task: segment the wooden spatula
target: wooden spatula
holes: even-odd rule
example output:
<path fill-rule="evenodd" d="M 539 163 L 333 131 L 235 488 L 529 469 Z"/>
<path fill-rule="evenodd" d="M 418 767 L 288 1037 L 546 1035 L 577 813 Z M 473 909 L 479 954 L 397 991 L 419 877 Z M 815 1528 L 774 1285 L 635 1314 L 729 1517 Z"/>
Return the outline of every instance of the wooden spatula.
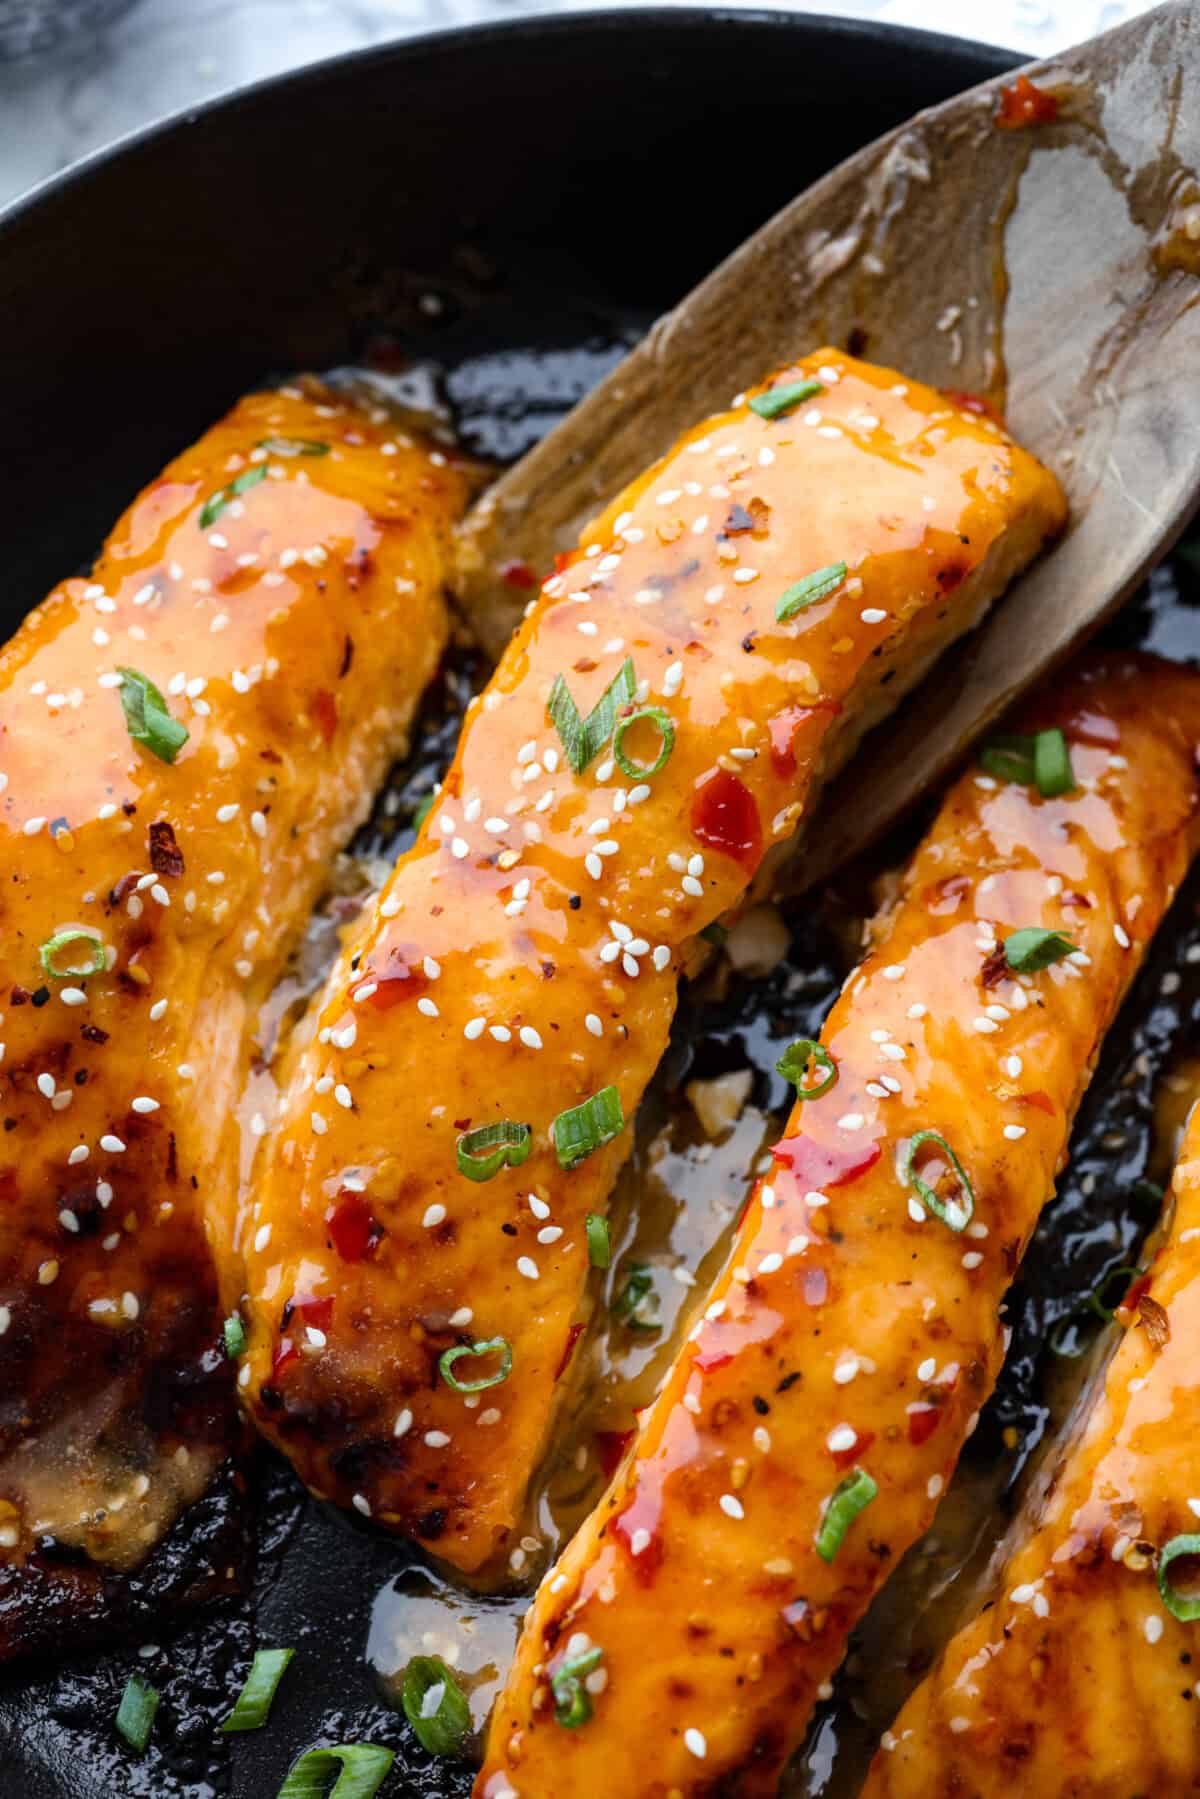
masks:
<path fill-rule="evenodd" d="M 545 570 L 591 515 L 696 420 L 777 365 L 828 341 L 937 385 L 984 395 L 1004 410 L 1015 435 L 1060 474 L 1072 503 L 1071 531 L 858 755 L 805 837 L 804 880 L 815 879 L 871 840 L 919 796 L 1019 692 L 1065 657 L 1122 602 L 1179 534 L 1200 489 L 1200 0 L 1175 0 L 1056 59 L 1025 70 L 1031 89 L 1000 77 L 926 112 L 843 163 L 770 221 L 701 283 L 564 421 L 487 492 L 466 523 L 463 601 L 487 643 L 498 651 L 517 617 L 512 592 L 495 578 L 498 563 L 516 557 Z M 1036 115 L 1020 129 L 1000 126 L 1011 113 Z"/>

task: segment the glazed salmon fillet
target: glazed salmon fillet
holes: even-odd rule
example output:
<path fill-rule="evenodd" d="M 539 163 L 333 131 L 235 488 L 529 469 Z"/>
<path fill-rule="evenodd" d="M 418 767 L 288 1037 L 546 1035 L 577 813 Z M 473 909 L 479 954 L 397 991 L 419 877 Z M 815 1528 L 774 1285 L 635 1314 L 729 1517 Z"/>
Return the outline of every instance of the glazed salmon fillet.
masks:
<path fill-rule="evenodd" d="M 628 1125 L 666 1045 L 680 978 L 706 929 L 739 904 L 770 854 L 795 841 L 819 783 L 949 640 L 962 632 L 1065 520 L 1058 483 L 987 417 L 891 372 L 822 350 L 694 430 L 614 503 L 545 585 L 466 722 L 456 758 L 419 837 L 339 961 L 283 1073 L 283 1106 L 258 1168 L 243 1232 L 247 1353 L 239 1378 L 254 1421 L 292 1460 L 311 1489 L 417 1540 L 466 1572 L 500 1566 L 520 1530 L 526 1484 L 543 1451 L 589 1303 L 589 1254 L 601 1255 L 608 1195 L 631 1142 Z"/>
<path fill-rule="evenodd" d="M 805 1091 L 751 1196 L 726 1263 L 608 1491 L 539 1588 L 490 1729 L 479 1799 L 573 1799 L 606 1790 L 630 1799 L 770 1792 L 870 1600 L 909 1545 L 924 1533 L 1004 1357 L 1001 1303 L 1065 1156 L 1070 1124 L 1106 1031 L 1200 838 L 1194 751 L 1200 738 L 1200 677 L 1162 662 L 1124 657 L 1093 662 L 1033 703 L 1011 736 L 957 782 L 906 870 L 897 901 L 874 923 L 872 947 L 835 1002 L 818 1045 L 797 1045 L 794 1075 Z"/>
<path fill-rule="evenodd" d="M 1002 1589 L 983 1613 L 961 1631 L 887 1733 L 864 1790 L 869 1796 L 1001 1795 L 1017 1790 L 1031 1799 L 1118 1799 L 1141 1793 L 1170 1799 L 1197 1792 L 1200 1770 L 1195 1552 L 1200 1551 L 1200 1172 L 1200 1109 L 1193 1108 L 1166 1205 L 1167 1235 L 1152 1265 L 1117 1314 L 1127 1324 L 1095 1404 L 1059 1458 L 1047 1489 L 1001 1574 Z"/>
<path fill-rule="evenodd" d="M 340 847 L 360 820 L 436 664 L 449 627 L 441 585 L 464 479 L 441 459 L 317 387 L 251 395 L 152 482 L 117 525 L 90 577 L 66 580 L 30 616 L 0 654 L 0 994 L 4 1131 L 0 1164 L 0 1657 L 60 1643 L 55 1596 L 84 1600 L 113 1573 L 135 1568 L 226 1457 L 237 1416 L 211 1249 L 227 1245 L 237 1182 L 239 1106 L 258 1010 L 281 973 Z"/>

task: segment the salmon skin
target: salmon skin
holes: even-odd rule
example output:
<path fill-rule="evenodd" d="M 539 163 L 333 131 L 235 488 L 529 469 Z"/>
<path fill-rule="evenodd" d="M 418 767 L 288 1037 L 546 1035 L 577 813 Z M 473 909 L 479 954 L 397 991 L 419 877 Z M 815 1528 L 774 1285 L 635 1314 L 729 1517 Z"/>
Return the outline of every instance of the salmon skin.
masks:
<path fill-rule="evenodd" d="M 1058 483 L 992 422 L 935 392 L 833 351 L 818 351 L 694 430 L 614 503 L 545 585 L 466 723 L 457 756 L 417 841 L 340 959 L 283 1073 L 284 1105 L 255 1176 L 255 1209 L 243 1224 L 250 1413 L 316 1492 L 417 1540 L 460 1570 L 507 1574 L 530 1474 L 545 1449 L 591 1295 L 590 1258 L 601 1254 L 609 1192 L 631 1140 L 627 1127 L 666 1044 L 680 979 L 712 924 L 738 907 L 771 858 L 797 838 L 817 787 L 946 642 L 962 632 L 1064 520 Z"/>
<path fill-rule="evenodd" d="M 732 1251 L 610 1488 L 539 1589 L 491 1725 L 477 1799 L 573 1799 L 608 1789 L 633 1799 L 770 1792 L 872 1596 L 930 1521 L 1002 1362 L 1007 1331 L 999 1308 L 1066 1154 L 1070 1124 L 1106 1032 L 1200 840 L 1194 752 L 1200 739 L 1200 676 L 1152 658 L 1093 659 L 1040 696 L 951 791 L 823 1028 L 819 1052 L 799 1045 L 795 1079 L 806 1089 L 743 1216 Z M 923 1744 L 913 1739 L 911 1792 L 927 1792 Z M 579 1688 L 585 1717 L 572 1728 L 569 1700 Z"/>
<path fill-rule="evenodd" d="M 449 624 L 441 585 L 466 487 L 461 472 L 387 423 L 313 384 L 250 396 L 151 483 L 116 526 L 90 576 L 61 583 L 0 653 L 0 1092 L 0 1658 L 64 1643 L 60 1589 L 79 1615 L 103 1612 L 103 1594 L 116 1577 L 132 1575 L 229 1454 L 238 1430 L 217 1279 L 230 1247 L 240 1135 L 237 1119 L 259 1009 L 282 972 L 338 850 L 360 820 L 438 662 Z"/>

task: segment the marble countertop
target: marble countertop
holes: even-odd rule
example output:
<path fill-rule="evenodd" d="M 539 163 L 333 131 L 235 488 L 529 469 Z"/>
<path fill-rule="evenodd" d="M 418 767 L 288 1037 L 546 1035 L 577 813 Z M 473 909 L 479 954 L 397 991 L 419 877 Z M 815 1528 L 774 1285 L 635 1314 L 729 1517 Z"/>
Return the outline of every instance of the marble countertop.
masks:
<path fill-rule="evenodd" d="M 133 0 L 109 26 L 76 32 L 57 48 L 13 62 L 0 62 L 0 205 L 78 158 L 147 122 L 241 84 L 306 62 L 391 38 L 463 24 L 561 10 L 580 10 L 594 0 Z M 808 12 L 875 18 L 971 35 L 1038 55 L 1048 55 L 1147 8 L 1152 0 L 808 0 Z M 52 11 L 66 0 L 0 0 L 0 27 L 8 16 Z M 731 8 L 757 0 L 723 0 Z M 640 0 L 609 0 L 617 4 L 638 4 Z"/>

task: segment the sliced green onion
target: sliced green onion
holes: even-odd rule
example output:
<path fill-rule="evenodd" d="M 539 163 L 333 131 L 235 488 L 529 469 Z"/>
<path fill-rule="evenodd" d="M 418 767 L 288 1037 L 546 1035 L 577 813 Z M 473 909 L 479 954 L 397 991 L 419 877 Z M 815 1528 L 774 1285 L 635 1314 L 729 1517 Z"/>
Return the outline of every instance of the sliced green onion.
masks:
<path fill-rule="evenodd" d="M 778 622 L 784 622 L 833 593 L 845 579 L 848 571 L 846 562 L 841 562 L 820 568 L 787 588 L 778 601 L 775 615 Z"/>
<path fill-rule="evenodd" d="M 440 1756 L 458 1755 L 472 1727 L 468 1704 L 452 1673 L 438 1657 L 419 1656 L 413 1659 L 406 1668 L 402 1688 L 402 1704 L 406 1716 L 423 1747 L 432 1754 Z"/>
<path fill-rule="evenodd" d="M 162 693 L 146 676 L 128 667 L 121 667 L 116 672 L 121 676 L 120 697 L 130 737 L 167 763 L 173 763 L 179 750 L 188 741 L 189 731 L 171 716 Z"/>
<path fill-rule="evenodd" d="M 659 773 L 670 757 L 675 742 L 675 728 L 670 716 L 662 707 L 645 705 L 620 719 L 616 725 L 612 743 L 613 758 L 623 773 L 632 780 L 645 780 Z M 651 764 L 640 764 L 625 753 L 622 746 L 625 734 L 635 723 L 649 720 L 660 734 L 660 747 L 656 759 Z"/>
<path fill-rule="evenodd" d="M 551 1677 L 551 1687 L 555 1702 L 555 1721 L 565 1728 L 578 1728 L 592 1717 L 591 1699 L 583 1683 L 584 1678 L 601 1663 L 604 1651 L 599 1647 L 594 1647 L 567 1658 Z"/>
<path fill-rule="evenodd" d="M 532 1146 L 532 1134 L 530 1125 L 506 1119 L 467 1132 L 458 1138 L 456 1148 L 458 1171 L 474 1182 L 483 1182 L 492 1179 L 504 1166 L 517 1167 L 528 1159 Z"/>
<path fill-rule="evenodd" d="M 266 464 L 260 464 L 239 475 L 225 487 L 214 493 L 205 504 L 199 516 L 199 527 L 206 530 L 231 503 L 233 499 L 257 485 L 266 478 Z"/>
<path fill-rule="evenodd" d="M 39 954 L 43 969 L 52 978 L 62 980 L 81 980 L 104 971 L 107 965 L 105 947 L 102 940 L 94 933 L 82 928 L 70 928 L 57 933 L 40 946 Z M 63 969 L 56 965 L 56 957 L 75 943 L 87 944 L 91 954 L 86 961 L 73 961 Z"/>
<path fill-rule="evenodd" d="M 707 926 L 703 928 L 699 934 L 703 940 L 718 949 L 722 948 L 728 939 L 729 933 L 728 929 L 718 921 L 714 921 Z"/>
<path fill-rule="evenodd" d="M 810 379 L 774 388 L 750 398 L 749 408 L 764 419 L 773 419 L 785 415 L 805 400 L 825 392 L 824 386 L 819 380 Z"/>
<path fill-rule="evenodd" d="M 367 1743 L 313 1749 L 301 1755 L 291 1767 L 275 1799 L 372 1799 L 392 1766 L 394 1751 Z M 327 1783 L 336 1774 L 337 1778 L 331 1790 Z"/>
<path fill-rule="evenodd" d="M 138 1754 L 145 1753 L 160 1700 L 160 1694 L 137 1674 L 129 1678 L 122 1694 L 116 1718 L 116 1729 L 121 1738 Z"/>
<path fill-rule="evenodd" d="M 988 773 L 999 780 L 1032 786 L 1034 780 L 1033 737 L 1011 734 L 1001 734 L 991 739 L 980 751 L 979 760 L 981 767 Z"/>
<path fill-rule="evenodd" d="M 1116 1313 L 1104 1302 L 1104 1295 L 1114 1281 L 1123 1278 L 1126 1285 L 1122 1288 L 1122 1296 L 1132 1282 L 1140 1277 L 1144 1270 L 1137 1266 L 1123 1265 L 1106 1273 L 1093 1290 L 1074 1305 L 1064 1319 L 1060 1320 L 1050 1336 L 1049 1345 L 1052 1353 L 1072 1360 L 1083 1353 L 1083 1344 L 1074 1349 L 1067 1347 L 1067 1339 L 1084 1313 L 1091 1312 L 1105 1324 L 1111 1324 Z"/>
<path fill-rule="evenodd" d="M 322 456 L 329 453 L 330 445 L 322 440 L 293 439 L 278 437 L 271 437 L 259 441 L 258 447 L 266 450 L 271 454 L 287 457 L 309 457 Z"/>
<path fill-rule="evenodd" d="M 980 753 L 979 763 L 990 774 L 1004 781 L 1036 786 L 1043 797 L 1052 799 L 1072 790 L 1076 784 L 1068 747 L 1063 732 L 1057 726 L 1031 735 L 1002 734 L 990 740 Z"/>
<path fill-rule="evenodd" d="M 632 701 L 637 685 L 632 658 L 626 658 L 618 672 L 587 717 L 583 720 L 562 674 L 556 676 L 547 703 L 547 711 L 562 743 L 568 764 L 576 774 L 582 773 L 613 734 L 619 707 Z"/>
<path fill-rule="evenodd" d="M 838 1076 L 837 1065 L 829 1051 L 816 1040 L 800 1039 L 792 1043 L 776 1063 L 776 1071 L 794 1085 L 799 1099 L 811 1099 L 819 1097 L 826 1092 L 836 1083 Z M 825 1077 L 818 1085 L 810 1087 L 802 1085 L 803 1078 L 810 1062 L 827 1071 Z"/>
<path fill-rule="evenodd" d="M 1035 739 L 1034 752 L 1035 779 L 1039 792 L 1046 798 L 1057 797 L 1074 789 L 1076 782 L 1065 737 L 1061 729 L 1053 728 L 1038 733 Z"/>
<path fill-rule="evenodd" d="M 815 1543 L 817 1554 L 829 1564 L 836 1558 L 850 1526 L 865 1507 L 875 1499 L 879 1488 L 872 1477 L 860 1468 L 855 1468 L 838 1485 L 830 1495 Z"/>
<path fill-rule="evenodd" d="M 614 1085 L 603 1088 L 576 1107 L 561 1112 L 552 1123 L 551 1132 L 560 1165 L 565 1170 L 571 1170 L 597 1150 L 620 1134 L 625 1124 L 619 1092 Z"/>
<path fill-rule="evenodd" d="M 411 820 L 412 828 L 419 830 L 432 809 L 436 798 L 436 788 L 423 796 L 414 809 Z"/>
<path fill-rule="evenodd" d="M 629 1266 L 624 1284 L 611 1306 L 612 1316 L 631 1329 L 653 1331 L 660 1329 L 660 1304 L 654 1285 L 652 1269 L 647 1265 L 636 1263 Z"/>
<path fill-rule="evenodd" d="M 1018 972 L 1038 972 L 1061 960 L 1078 948 L 1064 933 L 1034 927 L 1028 927 L 1015 932 L 1005 940 L 1003 947 L 1006 961 L 1009 967 Z"/>
<path fill-rule="evenodd" d="M 439 1369 L 446 1384 L 456 1392 L 466 1394 L 479 1392 L 503 1383 L 511 1374 L 513 1363 L 513 1352 L 506 1338 L 498 1337 L 468 1345 L 460 1345 L 449 1348 L 439 1357 Z M 498 1371 L 474 1381 L 461 1381 L 453 1371 L 455 1361 L 465 1357 L 484 1357 L 498 1353 L 501 1359 Z"/>
<path fill-rule="evenodd" d="M 237 1360 L 244 1351 L 246 1340 L 245 1326 L 239 1314 L 235 1312 L 226 1317 L 223 1326 L 223 1338 L 226 1355 L 232 1360 Z"/>
<path fill-rule="evenodd" d="M 585 1221 L 586 1239 L 590 1265 L 602 1269 L 608 1268 L 611 1261 L 611 1247 L 609 1227 L 607 1219 L 597 1213 L 587 1213 Z"/>
<path fill-rule="evenodd" d="M 295 1652 L 293 1648 L 256 1651 L 248 1676 L 231 1711 L 220 1727 L 224 1733 L 237 1733 L 259 1729 L 266 1723 L 276 1691 L 287 1667 Z"/>
<path fill-rule="evenodd" d="M 1182 1622 L 1193 1622 L 1200 1618 L 1200 1594 L 1189 1597 L 1177 1592 L 1167 1580 L 1167 1570 L 1173 1561 L 1182 1556 L 1200 1556 L 1200 1534 L 1183 1534 L 1171 1539 L 1159 1552 L 1157 1575 L 1158 1588 L 1164 1604 L 1173 1617 Z"/>
<path fill-rule="evenodd" d="M 910 1138 L 903 1166 L 903 1179 L 913 1185 L 925 1209 L 955 1232 L 961 1232 L 972 1219 L 974 1208 L 974 1194 L 970 1181 L 951 1146 L 939 1132 L 923 1129 Z M 961 1185 L 963 1199 L 946 1201 L 920 1177 L 914 1166 L 916 1152 L 926 1143 L 934 1143 L 947 1158 Z"/>

